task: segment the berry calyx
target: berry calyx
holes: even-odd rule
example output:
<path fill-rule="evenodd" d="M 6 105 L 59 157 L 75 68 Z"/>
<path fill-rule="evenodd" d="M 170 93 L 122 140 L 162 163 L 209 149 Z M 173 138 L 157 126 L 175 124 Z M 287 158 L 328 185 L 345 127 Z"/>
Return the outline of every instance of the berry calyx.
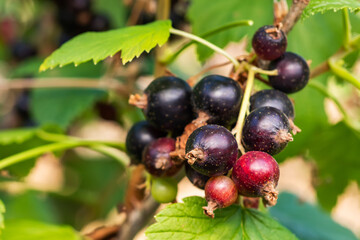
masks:
<path fill-rule="evenodd" d="M 195 130 L 189 137 L 186 143 L 186 147 L 185 149 L 186 153 L 185 157 L 192 168 L 204 175 L 211 176 L 215 176 L 222 175 L 228 172 L 232 167 L 237 158 L 238 150 L 238 145 L 233 135 L 224 127 L 216 125 L 205 125 Z"/>
<path fill-rule="evenodd" d="M 262 27 L 257 30 L 253 37 L 252 41 L 252 45 L 254 50 L 258 57 L 264 60 L 273 60 L 279 58 L 286 50 L 287 44 L 287 40 L 286 36 L 283 31 L 271 25 L 267 25 Z"/>
<path fill-rule="evenodd" d="M 235 183 L 238 190 L 241 195 L 248 197 L 262 197 L 266 205 L 271 206 L 275 205 L 277 201 L 278 193 L 275 189 L 278 183 L 280 173 L 278 164 L 274 158 L 270 155 L 266 153 L 258 151 L 250 151 L 241 156 L 236 162 L 233 168 L 232 174 L 232 178 Z"/>
<path fill-rule="evenodd" d="M 201 189 L 204 189 L 207 181 L 208 181 L 210 177 L 202 174 L 194 170 L 190 165 L 186 163 L 185 166 L 185 172 L 187 177 L 193 185 Z"/>
<path fill-rule="evenodd" d="M 177 183 L 174 179 L 170 178 L 155 178 L 152 180 L 151 189 L 151 194 L 152 196 L 157 202 L 162 203 L 167 203 L 172 202 L 176 199 L 177 193 Z"/>
<path fill-rule="evenodd" d="M 165 137 L 167 134 L 164 132 L 159 130 L 146 121 L 142 121 L 133 125 L 129 131 L 126 138 L 126 148 L 129 155 L 133 164 L 138 164 L 141 162 L 142 156 L 143 151 L 147 145 L 158 138 Z"/>
<path fill-rule="evenodd" d="M 300 56 L 294 53 L 290 52 L 286 52 L 283 56 L 271 62 L 268 68 L 272 70 L 277 69 L 279 74 L 276 76 L 269 76 L 269 81 L 272 87 L 286 93 L 293 93 L 298 91 L 304 88 L 308 82 L 310 72 L 309 67 L 306 61 Z"/>
<path fill-rule="evenodd" d="M 238 197 L 238 192 L 235 184 L 229 177 L 225 176 L 216 176 L 218 177 L 213 177 L 208 180 L 205 186 L 205 197 L 208 202 L 208 205 L 203 207 L 205 214 L 210 217 L 214 219 L 214 211 L 219 208 L 224 208 L 229 206 L 233 204 L 237 201 Z"/>
<path fill-rule="evenodd" d="M 172 176 L 176 174 L 181 168 L 181 164 L 177 163 L 170 158 L 170 152 L 175 151 L 175 140 L 171 138 L 159 138 L 148 145 L 145 149 L 143 153 L 143 163 L 145 166 L 145 168 L 151 175 L 160 177 L 161 176 Z"/>
<path fill-rule="evenodd" d="M 242 142 L 244 146 L 247 151 L 262 151 L 273 155 L 277 154 L 283 150 L 287 145 L 289 141 L 293 141 L 293 138 L 290 132 L 290 127 L 288 119 L 283 112 L 275 108 L 271 107 L 263 107 L 256 109 L 249 114 L 245 120 L 242 132 Z"/>
<path fill-rule="evenodd" d="M 243 93 L 238 83 L 230 78 L 218 75 L 209 75 L 204 78 L 194 87 L 193 92 L 193 99 L 194 107 L 199 111 L 207 113 L 210 117 L 207 123 L 223 125 L 226 126 L 233 124 L 236 120 L 239 112 L 242 97 Z"/>

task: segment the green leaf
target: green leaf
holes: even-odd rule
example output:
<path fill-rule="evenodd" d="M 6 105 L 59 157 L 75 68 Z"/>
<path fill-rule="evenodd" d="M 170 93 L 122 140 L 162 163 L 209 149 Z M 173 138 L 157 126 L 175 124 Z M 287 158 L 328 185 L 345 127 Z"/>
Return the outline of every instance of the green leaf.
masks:
<path fill-rule="evenodd" d="M 32 138 L 33 138 L 36 132 L 37 128 L 19 128 L 21 129 L 17 129 L 0 131 L 0 145 L 19 144 L 23 143 L 23 142 Z"/>
<path fill-rule="evenodd" d="M 305 9 L 302 15 L 302 19 L 308 17 L 317 13 L 323 13 L 327 11 L 333 10 L 334 12 L 340 10 L 344 8 L 348 8 L 351 11 L 355 11 L 360 9 L 360 2 L 356 0 L 311 0 L 307 7 Z"/>
<path fill-rule="evenodd" d="M 102 90 L 92 89 L 39 89 L 32 92 L 30 109 L 36 122 L 42 125 L 45 124 L 56 124 L 64 129 L 66 129 L 73 120 L 80 115 L 86 110 L 92 107 L 93 104 L 98 100 L 102 98 L 106 95 L 106 92 Z"/>
<path fill-rule="evenodd" d="M 6 212 L 5 206 L 2 200 L 0 198 L 0 237 L 2 233 L 2 231 L 5 227 L 4 220 L 4 216 L 5 210 Z"/>
<path fill-rule="evenodd" d="M 357 240 L 356 236 L 349 230 L 332 220 L 328 213 L 326 213 L 317 206 L 302 202 L 295 195 L 287 193 L 281 193 L 279 197 L 277 204 L 269 209 L 271 215 L 295 234 L 299 239 L 304 240 L 326 239 L 327 240 Z"/>
<path fill-rule="evenodd" d="M 310 156 L 315 159 L 317 165 L 319 176 L 319 185 L 317 189 L 318 199 L 322 206 L 329 210 L 336 204 L 338 195 L 342 193 L 351 180 L 355 180 L 359 185 L 360 181 L 360 163 L 359 159 L 360 153 L 360 134 L 349 129 L 343 122 L 336 125 L 329 127 L 323 131 L 315 133 L 309 140 Z"/>
<path fill-rule="evenodd" d="M 29 220 L 22 220 L 16 219 L 18 220 L 10 220 L 6 221 L 6 227 L 3 232 L 3 240 L 38 240 L 42 239 L 61 240 L 80 240 L 81 238 L 79 234 L 75 230 L 68 226 L 63 226 L 53 225 L 35 221 Z"/>
<path fill-rule="evenodd" d="M 294 235 L 274 220 L 268 215 L 252 209 L 244 209 L 239 206 L 232 206 L 224 209 L 216 210 L 214 219 L 209 218 L 203 213 L 202 206 L 206 206 L 206 201 L 199 197 L 190 197 L 184 199 L 184 203 L 177 203 L 168 206 L 158 214 L 156 216 L 157 223 L 150 226 L 146 231 L 146 235 L 150 240 L 155 239 L 159 240 L 164 239 L 194 239 L 198 240 L 203 239 L 248 239 L 255 240 L 260 239 L 264 240 L 269 239 L 297 239 Z"/>
<path fill-rule="evenodd" d="M 144 51 L 148 52 L 158 45 L 161 46 L 168 40 L 170 33 L 171 23 L 168 19 L 164 21 L 158 21 L 148 24 L 140 26 L 135 26 L 103 32 L 88 32 L 80 35 L 70 40 L 64 44 L 47 58 L 40 67 L 40 72 L 58 66 L 63 66 L 67 64 L 73 63 L 76 65 L 92 60 L 95 64 L 109 56 L 114 56 L 117 52 L 121 51 L 121 56 L 123 64 L 124 64 L 141 55 Z"/>

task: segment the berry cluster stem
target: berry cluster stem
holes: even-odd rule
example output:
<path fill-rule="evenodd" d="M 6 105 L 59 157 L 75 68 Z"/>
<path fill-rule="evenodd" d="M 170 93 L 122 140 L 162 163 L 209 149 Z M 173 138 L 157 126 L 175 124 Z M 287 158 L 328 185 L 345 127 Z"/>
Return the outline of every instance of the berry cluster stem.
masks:
<path fill-rule="evenodd" d="M 243 98 L 238 118 L 237 123 L 235 127 L 232 132 L 235 134 L 235 137 L 237 141 L 239 148 L 242 154 L 244 154 L 245 150 L 241 143 L 242 128 L 244 123 L 245 118 L 249 105 L 251 92 L 254 84 L 254 80 L 255 72 L 254 68 L 250 66 L 249 68 L 248 77 L 246 84 L 245 92 Z"/>

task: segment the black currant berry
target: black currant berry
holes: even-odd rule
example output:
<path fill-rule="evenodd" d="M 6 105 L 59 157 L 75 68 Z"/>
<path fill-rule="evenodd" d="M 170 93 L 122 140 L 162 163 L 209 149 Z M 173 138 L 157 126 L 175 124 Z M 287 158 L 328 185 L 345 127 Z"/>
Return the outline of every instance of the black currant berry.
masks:
<path fill-rule="evenodd" d="M 203 206 L 204 212 L 207 216 L 214 218 L 214 211 L 218 208 L 224 208 L 229 206 L 233 204 L 237 201 L 238 196 L 238 192 L 235 183 L 229 177 L 225 176 L 216 176 L 218 177 L 213 177 L 208 180 L 205 187 L 205 197 L 208 202 L 208 206 L 204 207 Z"/>
<path fill-rule="evenodd" d="M 275 108 L 271 107 L 261 107 L 251 112 L 247 117 L 244 124 L 242 132 L 242 142 L 244 146 L 247 151 L 262 151 L 274 155 L 282 151 L 286 147 L 288 142 L 293 140 L 292 136 L 290 133 L 290 126 L 289 121 L 285 114 L 279 110 Z"/>
<path fill-rule="evenodd" d="M 266 89 L 268 90 L 264 90 L 256 92 L 255 94 L 251 96 L 250 101 L 250 112 L 258 108 L 267 106 L 269 107 L 273 107 L 282 111 L 288 118 L 293 120 L 294 118 L 294 108 L 293 104 L 286 94 L 280 91 L 273 89 Z"/>
<path fill-rule="evenodd" d="M 310 72 L 309 67 L 306 61 L 300 56 L 294 53 L 290 52 L 286 52 L 284 55 L 270 63 L 269 68 L 270 70 L 277 69 L 279 74 L 276 76 L 269 76 L 269 81 L 272 87 L 286 93 L 293 93 L 298 91 L 304 88 L 308 82 L 309 78 L 309 74 Z"/>
<path fill-rule="evenodd" d="M 232 124 L 236 121 L 239 111 L 242 97 L 243 93 L 238 83 L 232 79 L 223 76 L 217 75 L 209 75 L 201 80 L 194 88 L 193 93 L 193 100 L 194 106 L 198 111 L 202 111 L 206 113 L 210 116 L 208 123 L 217 124 L 227 126 Z"/>
<path fill-rule="evenodd" d="M 191 88 L 184 80 L 174 77 L 167 76 L 155 79 L 145 90 L 144 92 L 147 98 L 147 104 L 144 110 L 145 115 L 147 120 L 155 126 L 161 129 L 174 132 L 181 131 L 194 117 L 194 115 L 191 103 Z"/>
<path fill-rule="evenodd" d="M 215 176 L 222 175 L 228 172 L 232 167 L 237 158 L 238 150 L 238 145 L 233 135 L 224 127 L 216 125 L 206 125 L 195 130 L 189 137 L 186 143 L 186 158 L 191 167 L 202 174 L 209 176 Z"/>
<path fill-rule="evenodd" d="M 233 168 L 232 174 L 232 178 L 235 183 L 238 190 L 241 195 L 248 197 L 263 197 L 265 204 L 271 206 L 276 204 L 278 193 L 275 189 L 278 183 L 280 173 L 278 164 L 274 158 L 270 155 L 266 153 L 258 151 L 250 151 L 241 156 L 236 162 Z"/>
<path fill-rule="evenodd" d="M 172 176 L 176 174 L 180 169 L 182 165 L 181 163 L 179 164 L 173 161 L 170 156 L 170 152 L 175 151 L 175 140 L 171 138 L 160 138 L 150 143 L 144 150 L 142 160 L 145 168 L 151 175 L 160 177 L 161 176 Z"/>
<path fill-rule="evenodd" d="M 274 26 L 270 25 L 260 27 L 254 35 L 252 41 L 252 45 L 255 52 L 259 58 L 266 60 L 273 60 L 280 57 L 286 50 L 287 44 L 287 40 L 286 36 L 283 31 L 280 30 Z"/>
<path fill-rule="evenodd" d="M 137 164 L 141 162 L 142 156 L 143 151 L 147 145 L 158 138 L 164 137 L 168 134 L 157 129 L 146 121 L 142 121 L 133 125 L 131 129 L 129 131 L 127 135 L 126 142 L 126 148 L 129 155 L 133 164 Z"/>
<path fill-rule="evenodd" d="M 211 177 L 202 174 L 194 170 L 189 164 L 185 163 L 185 172 L 187 177 L 193 185 L 201 189 L 204 189 L 206 183 L 209 179 Z"/>
<path fill-rule="evenodd" d="M 12 44 L 11 49 L 12 54 L 16 61 L 22 61 L 27 59 L 31 57 L 34 57 L 37 53 L 37 52 L 36 48 L 32 45 L 26 42 L 20 41 L 19 41 Z"/>

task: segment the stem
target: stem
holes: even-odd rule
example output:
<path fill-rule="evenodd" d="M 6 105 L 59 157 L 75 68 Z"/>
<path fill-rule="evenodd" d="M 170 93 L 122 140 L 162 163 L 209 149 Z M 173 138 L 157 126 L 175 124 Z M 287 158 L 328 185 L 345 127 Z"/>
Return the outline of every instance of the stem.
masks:
<path fill-rule="evenodd" d="M 329 67 L 333 74 L 339 77 L 355 86 L 358 89 L 360 89 L 360 81 L 352 74 L 345 68 L 341 66 L 338 62 L 338 60 L 334 58 L 330 58 L 328 62 Z"/>
<path fill-rule="evenodd" d="M 352 129 L 359 132 L 360 130 L 360 126 L 355 125 L 351 120 L 347 113 L 341 104 L 336 97 L 327 90 L 326 87 L 319 83 L 314 81 L 308 83 L 309 86 L 315 89 L 330 99 L 335 103 L 339 110 L 342 114 L 343 115 L 343 119 L 346 125 L 347 125 Z"/>
<path fill-rule="evenodd" d="M 253 21 L 251 20 L 240 20 L 242 21 L 238 21 L 227 24 L 217 28 L 209 31 L 205 33 L 200 35 L 201 38 L 206 38 L 229 29 L 240 26 L 251 26 L 253 25 Z M 196 42 L 192 40 L 192 41 L 189 42 L 185 44 L 174 53 L 172 53 L 164 57 L 163 58 L 162 63 L 167 64 L 169 64 L 175 60 L 183 51 L 194 43 Z"/>
<path fill-rule="evenodd" d="M 255 71 L 253 67 L 250 67 L 249 70 L 248 74 L 248 78 L 246 84 L 245 92 L 243 98 L 236 126 L 233 130 L 233 134 L 235 134 L 238 145 L 241 152 L 243 154 L 245 153 L 245 149 L 243 147 L 241 143 L 242 128 L 245 120 L 246 113 L 248 109 L 249 105 L 251 92 L 254 84 L 254 81 Z"/>
<path fill-rule="evenodd" d="M 170 33 L 191 39 L 208 47 L 218 53 L 222 55 L 232 62 L 232 63 L 234 66 L 235 70 L 239 68 L 240 65 L 238 61 L 237 60 L 222 49 L 215 45 L 202 38 L 192 34 L 179 30 L 172 28 L 170 29 Z"/>
<path fill-rule="evenodd" d="M 349 49 L 350 47 L 350 43 L 352 38 L 351 29 L 351 23 L 349 17 L 348 9 L 346 8 L 344 8 L 343 11 L 343 16 L 344 32 L 344 36 L 343 45 L 345 49 Z"/>
<path fill-rule="evenodd" d="M 251 68 L 254 72 L 262 74 L 271 76 L 275 76 L 278 75 L 278 71 L 276 69 L 274 70 L 265 70 L 254 66 L 250 64 L 246 63 L 245 68 L 249 70 L 249 72 Z"/>
<path fill-rule="evenodd" d="M 303 11 L 306 7 L 309 4 L 310 0 L 293 0 L 293 2 L 288 13 L 285 17 L 282 22 L 283 26 L 282 29 L 285 34 L 288 34 L 295 24 L 300 18 Z"/>

